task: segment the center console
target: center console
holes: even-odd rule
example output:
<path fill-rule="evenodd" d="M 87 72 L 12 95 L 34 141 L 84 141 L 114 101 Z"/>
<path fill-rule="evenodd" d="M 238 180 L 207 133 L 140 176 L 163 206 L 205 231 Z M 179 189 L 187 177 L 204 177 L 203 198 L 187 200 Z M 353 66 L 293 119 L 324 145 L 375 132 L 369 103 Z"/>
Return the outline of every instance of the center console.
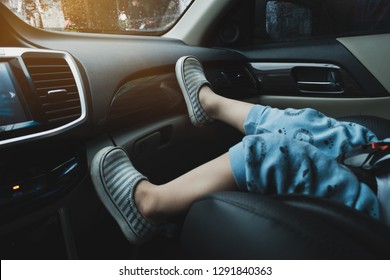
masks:
<path fill-rule="evenodd" d="M 11 221 L 16 218 L 35 211 L 57 199 L 85 176 L 87 168 L 85 152 L 82 145 L 70 137 L 66 132 L 84 123 L 87 115 L 86 100 L 83 83 L 78 67 L 72 56 L 65 52 L 22 48 L 0 48 L 0 225 Z"/>

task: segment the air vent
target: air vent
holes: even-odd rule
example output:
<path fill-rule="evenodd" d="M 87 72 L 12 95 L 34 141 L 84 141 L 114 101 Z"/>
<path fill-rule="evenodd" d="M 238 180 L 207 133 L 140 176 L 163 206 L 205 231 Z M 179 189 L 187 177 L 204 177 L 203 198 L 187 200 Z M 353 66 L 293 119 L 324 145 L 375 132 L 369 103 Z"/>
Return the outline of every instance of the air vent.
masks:
<path fill-rule="evenodd" d="M 234 69 L 226 69 L 221 72 L 221 73 L 225 78 L 231 86 L 239 88 L 246 88 L 253 87 L 253 79 L 245 68 L 236 68 Z"/>
<path fill-rule="evenodd" d="M 214 88 L 219 89 L 226 89 L 224 88 L 233 89 L 239 89 L 254 88 L 255 85 L 254 80 L 247 69 L 244 67 L 220 67 L 222 68 L 209 69 L 207 75 L 212 84 Z"/>
<path fill-rule="evenodd" d="M 43 117 L 49 126 L 59 126 L 77 119 L 81 116 L 81 106 L 79 94 L 75 79 L 67 62 L 64 58 L 56 56 L 45 57 L 40 54 L 37 56 L 30 54 L 22 56 L 36 91 L 42 110 Z"/>

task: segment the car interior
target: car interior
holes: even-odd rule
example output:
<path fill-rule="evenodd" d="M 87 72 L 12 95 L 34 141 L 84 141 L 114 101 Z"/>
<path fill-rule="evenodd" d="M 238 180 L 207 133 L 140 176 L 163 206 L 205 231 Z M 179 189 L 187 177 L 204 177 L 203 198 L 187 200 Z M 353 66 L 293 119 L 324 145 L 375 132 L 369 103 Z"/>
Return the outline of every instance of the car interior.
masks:
<path fill-rule="evenodd" d="M 327 115 L 343 121 L 360 123 L 368 127 L 381 139 L 390 137 L 390 6 L 387 1 L 372 1 L 369 12 L 360 7 L 358 1 L 254 0 L 242 1 L 194 0 L 167 31 L 105 33 L 56 31 L 33 27 L 15 14 L 3 0 L 0 4 L 0 251 L 2 259 L 237 259 L 386 259 L 390 257 L 390 225 L 342 205 L 318 197 L 286 195 L 265 196 L 240 192 L 217 193 L 196 201 L 184 216 L 176 218 L 166 233 L 141 246 L 135 246 L 129 243 L 99 199 L 92 184 L 89 169 L 92 157 L 105 146 L 119 146 L 125 149 L 136 168 L 155 184 L 163 184 L 220 155 L 243 138 L 239 132 L 220 122 L 196 129 L 190 122 L 185 103 L 175 76 L 175 63 L 181 56 L 192 55 L 200 60 L 214 91 L 229 98 L 280 108 L 314 108 Z M 296 23 L 287 23 L 292 13 Z M 273 15 L 274 9 L 285 9 Z"/>

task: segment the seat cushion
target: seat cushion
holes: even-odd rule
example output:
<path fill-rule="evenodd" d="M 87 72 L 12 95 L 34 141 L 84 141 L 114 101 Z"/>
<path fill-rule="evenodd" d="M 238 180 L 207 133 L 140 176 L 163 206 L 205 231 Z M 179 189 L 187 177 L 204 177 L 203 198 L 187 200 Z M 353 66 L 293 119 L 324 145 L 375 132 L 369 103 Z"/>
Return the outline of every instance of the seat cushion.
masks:
<path fill-rule="evenodd" d="M 196 202 L 191 208 L 186 218 L 182 232 L 182 246 L 188 258 L 197 259 L 375 259 L 390 258 L 390 229 L 379 222 L 341 205 L 337 205 L 317 198 L 306 197 L 305 201 L 296 200 L 292 197 L 276 200 L 270 197 L 240 192 L 225 192 L 211 195 Z"/>

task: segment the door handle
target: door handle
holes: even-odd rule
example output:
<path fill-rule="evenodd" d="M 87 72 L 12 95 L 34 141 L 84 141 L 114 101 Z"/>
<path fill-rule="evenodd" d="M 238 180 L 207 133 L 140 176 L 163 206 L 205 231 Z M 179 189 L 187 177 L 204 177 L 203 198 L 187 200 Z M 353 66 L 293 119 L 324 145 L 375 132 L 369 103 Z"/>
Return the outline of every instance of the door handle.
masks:
<path fill-rule="evenodd" d="M 308 93 L 327 94 L 340 94 L 344 92 L 343 86 L 339 82 L 333 81 L 298 81 L 297 83 L 299 91 L 302 93 Z"/>
<path fill-rule="evenodd" d="M 295 73 L 297 80 L 297 87 L 301 93 L 318 94 L 343 94 L 344 90 L 341 80 L 339 69 L 335 68 L 327 67 L 307 68 L 303 67 L 295 69 Z"/>

